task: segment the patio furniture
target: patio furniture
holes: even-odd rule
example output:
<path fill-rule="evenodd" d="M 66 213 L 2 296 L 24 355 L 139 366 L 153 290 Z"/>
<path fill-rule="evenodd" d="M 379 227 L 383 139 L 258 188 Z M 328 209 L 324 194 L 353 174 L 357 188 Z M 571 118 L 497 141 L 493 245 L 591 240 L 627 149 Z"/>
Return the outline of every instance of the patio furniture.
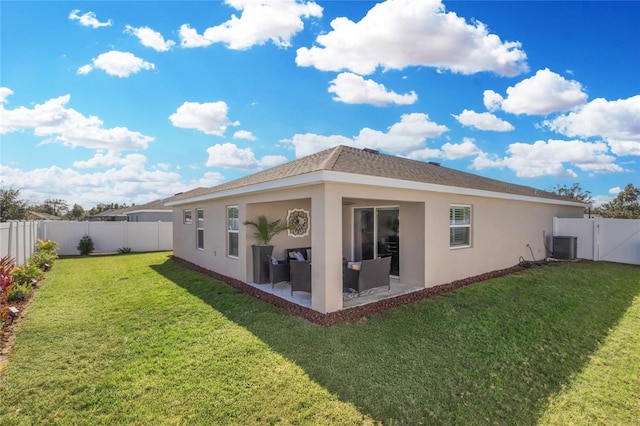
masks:
<path fill-rule="evenodd" d="M 350 288 L 357 291 L 359 296 L 363 291 L 375 288 L 385 286 L 390 290 L 390 279 L 391 257 L 382 257 L 375 259 L 362 261 L 359 270 L 346 267 L 343 268 L 343 289 Z"/>
<path fill-rule="evenodd" d="M 289 265 L 290 265 L 290 272 L 291 294 L 295 291 L 303 291 L 311 293 L 311 262 L 307 260 L 301 261 L 296 260 L 292 260 Z"/>
<path fill-rule="evenodd" d="M 289 282 L 290 280 L 290 266 L 288 260 L 277 260 L 275 264 L 272 260 L 269 263 L 269 280 L 273 289 L 276 283 L 284 281 Z"/>
<path fill-rule="evenodd" d="M 269 281 L 273 288 L 276 283 L 284 281 L 290 282 L 290 262 L 296 260 L 295 252 L 297 252 L 301 254 L 305 260 L 310 260 L 311 248 L 309 247 L 302 248 L 290 248 L 284 250 L 284 260 L 271 260 L 269 266 Z"/>

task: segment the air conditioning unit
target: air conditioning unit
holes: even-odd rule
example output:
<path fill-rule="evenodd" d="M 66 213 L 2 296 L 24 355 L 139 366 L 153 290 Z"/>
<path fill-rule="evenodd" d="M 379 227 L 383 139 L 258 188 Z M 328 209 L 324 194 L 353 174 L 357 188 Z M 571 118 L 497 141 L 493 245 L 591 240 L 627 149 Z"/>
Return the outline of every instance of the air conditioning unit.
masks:
<path fill-rule="evenodd" d="M 577 237 L 573 236 L 553 236 L 553 257 L 557 259 L 572 260 L 577 259 Z"/>

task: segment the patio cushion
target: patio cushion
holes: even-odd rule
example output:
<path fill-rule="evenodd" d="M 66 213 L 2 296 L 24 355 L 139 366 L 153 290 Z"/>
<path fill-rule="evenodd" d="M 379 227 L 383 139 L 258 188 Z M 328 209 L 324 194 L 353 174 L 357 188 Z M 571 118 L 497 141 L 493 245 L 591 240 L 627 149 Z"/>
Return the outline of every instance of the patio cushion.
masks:
<path fill-rule="evenodd" d="M 285 249 L 285 260 L 289 262 L 292 261 L 298 260 L 295 253 L 298 252 L 303 255 L 303 260 L 310 260 L 310 252 L 311 248 L 309 247 L 305 247 L 303 248 L 291 248 Z"/>

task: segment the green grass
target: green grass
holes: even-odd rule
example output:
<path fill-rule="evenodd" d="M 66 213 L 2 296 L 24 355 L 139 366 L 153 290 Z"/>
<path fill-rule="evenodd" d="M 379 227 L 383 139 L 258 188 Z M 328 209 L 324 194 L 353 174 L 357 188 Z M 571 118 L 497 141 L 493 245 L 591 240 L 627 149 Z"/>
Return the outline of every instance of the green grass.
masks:
<path fill-rule="evenodd" d="M 202 275 L 179 266 L 167 258 L 167 253 L 59 259 L 17 332 L 15 348 L 6 369 L 0 393 L 0 424 L 404 424 L 639 424 L 640 411 L 640 267 L 606 263 L 567 263 L 536 269 L 467 287 L 448 294 L 328 328 L 314 325 Z"/>

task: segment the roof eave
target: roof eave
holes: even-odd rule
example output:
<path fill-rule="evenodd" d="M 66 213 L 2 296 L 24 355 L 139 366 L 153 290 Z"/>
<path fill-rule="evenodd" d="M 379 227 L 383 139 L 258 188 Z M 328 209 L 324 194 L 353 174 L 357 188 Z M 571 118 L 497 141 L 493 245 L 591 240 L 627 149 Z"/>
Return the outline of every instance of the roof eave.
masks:
<path fill-rule="evenodd" d="M 588 204 L 580 202 L 542 197 L 530 196 L 444 185 L 365 175 L 325 170 L 320 170 L 309 173 L 232 189 L 210 193 L 165 203 L 166 206 L 175 206 L 213 200 L 271 190 L 276 190 L 328 182 L 353 184 L 391 188 L 395 188 L 461 195 L 512 200 L 587 208 Z"/>

